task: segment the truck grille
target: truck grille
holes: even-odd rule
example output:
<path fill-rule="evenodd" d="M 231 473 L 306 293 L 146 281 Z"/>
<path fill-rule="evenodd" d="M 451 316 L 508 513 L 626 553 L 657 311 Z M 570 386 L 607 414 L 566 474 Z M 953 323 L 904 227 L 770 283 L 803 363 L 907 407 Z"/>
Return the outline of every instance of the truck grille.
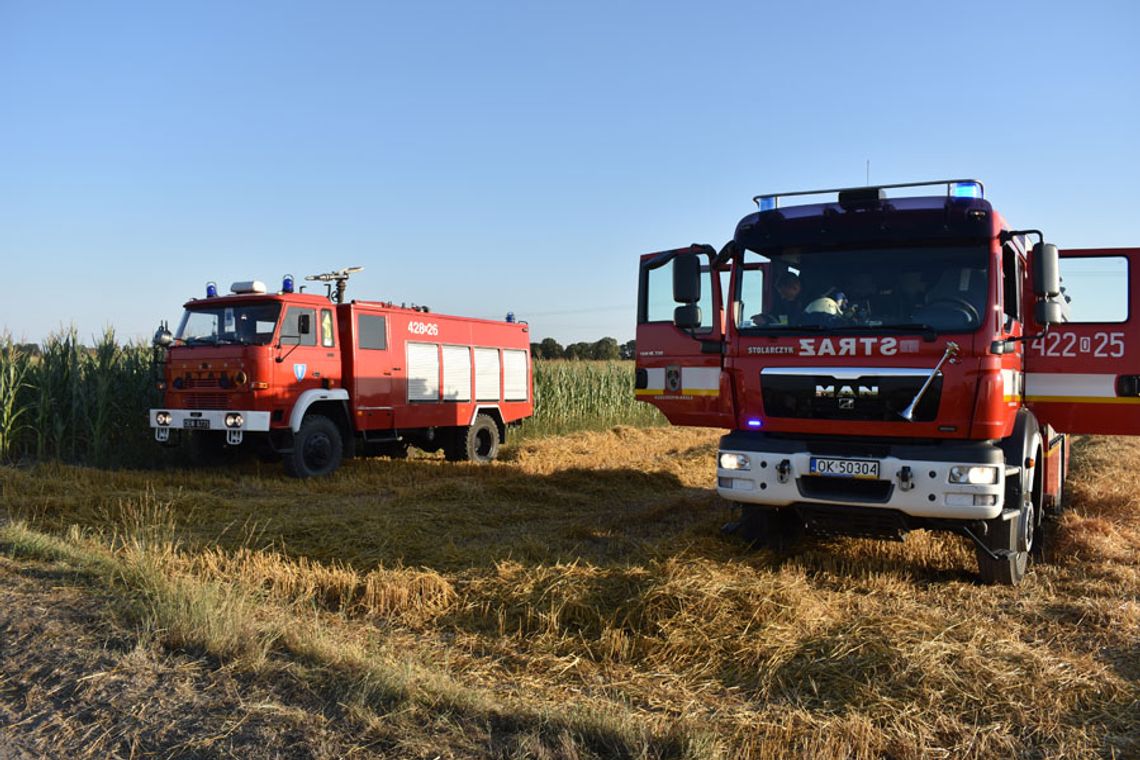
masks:
<path fill-rule="evenodd" d="M 815 535 L 830 536 L 849 536 L 901 540 L 910 527 L 903 513 L 888 509 L 815 505 L 797 505 L 795 508 L 807 531 Z"/>
<path fill-rule="evenodd" d="M 224 393 L 188 393 L 183 397 L 184 401 L 184 408 L 203 410 L 217 410 L 226 409 L 228 396 Z"/>
<path fill-rule="evenodd" d="M 889 500 L 893 489 L 893 482 L 886 480 L 811 476 L 805 475 L 797 479 L 799 490 L 804 497 L 818 499 L 833 499 L 841 501 L 858 501 L 872 503 L 884 503 Z"/>
<path fill-rule="evenodd" d="M 765 413 L 770 417 L 859 421 L 899 421 L 901 412 L 909 405 L 925 381 L 927 373 L 899 374 L 831 375 L 824 370 L 817 374 L 799 371 L 781 372 L 775 368 L 761 372 L 761 389 Z M 942 387 L 942 377 L 940 372 L 924 395 L 914 414 L 914 421 L 931 421 L 936 418 Z"/>
<path fill-rule="evenodd" d="M 191 390 L 198 389 L 213 389 L 220 388 L 219 379 L 210 377 L 212 378 L 183 378 L 184 388 Z"/>

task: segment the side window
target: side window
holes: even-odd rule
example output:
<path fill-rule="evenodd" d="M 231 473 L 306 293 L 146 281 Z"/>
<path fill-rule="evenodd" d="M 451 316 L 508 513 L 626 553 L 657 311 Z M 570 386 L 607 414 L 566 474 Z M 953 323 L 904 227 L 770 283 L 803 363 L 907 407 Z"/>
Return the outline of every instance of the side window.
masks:
<path fill-rule="evenodd" d="M 331 310 L 323 309 L 321 312 L 321 345 L 324 347 L 335 347 L 335 336 L 333 330 L 333 319 Z"/>
<path fill-rule="evenodd" d="M 1063 295 L 1069 302 L 1069 323 L 1122 323 L 1129 320 L 1129 282 L 1128 259 L 1118 256 L 1098 257 L 1062 257 L 1060 261 L 1061 282 Z"/>
<path fill-rule="evenodd" d="M 665 264 L 642 273 L 642 304 L 643 310 L 639 322 L 672 322 L 675 308 L 680 305 L 673 300 L 673 258 Z M 700 330 L 711 330 L 714 323 L 714 315 L 712 311 L 712 276 L 706 259 L 701 259 L 707 263 L 702 263 L 701 296 L 698 304 L 701 310 L 701 321 Z"/>
<path fill-rule="evenodd" d="M 281 333 L 283 339 L 290 338 L 290 343 L 295 340 L 297 345 L 304 346 L 317 346 L 317 340 L 315 318 L 315 310 L 309 308 L 291 307 L 287 310 Z M 303 332 L 301 328 L 307 321 L 308 333 Z M 303 315 L 308 319 L 302 320 Z"/>
<path fill-rule="evenodd" d="M 1007 325 L 1012 321 L 1021 322 L 1021 288 L 1022 284 L 1020 260 L 1016 250 L 1012 245 L 1005 245 L 1003 249 L 1003 294 L 1004 310 Z"/>
<path fill-rule="evenodd" d="M 745 251 L 738 279 L 738 286 L 733 308 L 737 326 L 742 327 L 752 327 L 766 323 L 763 317 L 766 274 L 765 269 L 770 262 L 768 258 L 750 251 Z"/>
<path fill-rule="evenodd" d="M 386 317 L 374 315 L 360 314 L 358 318 L 358 344 L 360 349 L 387 350 Z"/>

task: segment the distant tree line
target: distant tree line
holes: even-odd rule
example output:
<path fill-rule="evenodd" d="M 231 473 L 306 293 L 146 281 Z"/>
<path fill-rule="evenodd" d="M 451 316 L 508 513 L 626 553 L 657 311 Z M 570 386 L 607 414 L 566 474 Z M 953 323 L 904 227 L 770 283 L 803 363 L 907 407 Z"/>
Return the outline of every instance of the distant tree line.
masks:
<path fill-rule="evenodd" d="M 564 347 L 553 338 L 546 338 L 540 342 L 530 344 L 532 357 L 538 359 L 616 360 L 621 359 L 633 359 L 635 355 L 635 340 L 620 344 L 613 337 L 605 337 L 595 342 L 575 342 Z"/>

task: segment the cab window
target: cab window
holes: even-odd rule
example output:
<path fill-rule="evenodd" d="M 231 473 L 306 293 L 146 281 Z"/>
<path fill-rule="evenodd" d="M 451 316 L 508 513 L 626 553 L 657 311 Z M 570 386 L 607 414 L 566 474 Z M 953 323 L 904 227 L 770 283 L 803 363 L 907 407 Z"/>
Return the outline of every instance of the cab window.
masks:
<path fill-rule="evenodd" d="M 322 309 L 321 314 L 321 345 L 324 347 L 335 347 L 335 337 L 333 329 L 333 319 L 331 310 L 327 309 Z"/>
<path fill-rule="evenodd" d="M 1079 257 L 1062 257 L 1060 261 L 1061 285 L 1064 296 L 1069 305 L 1069 323 L 1123 323 L 1129 320 L 1129 282 L 1128 259 L 1121 256 L 1083 256 Z"/>
<path fill-rule="evenodd" d="M 315 310 L 310 308 L 290 307 L 287 311 L 281 330 L 281 343 L 295 344 L 301 346 L 317 346 L 317 341 L 315 319 Z"/>
<path fill-rule="evenodd" d="M 639 313 L 639 323 L 654 322 L 665 322 L 672 323 L 675 309 L 679 304 L 673 300 L 673 268 L 676 258 L 671 258 L 663 265 L 650 269 L 643 268 L 641 285 L 642 291 Z M 706 259 L 702 258 L 701 295 L 698 305 L 701 311 L 701 323 L 698 330 L 707 331 L 712 329 L 714 322 L 714 316 L 712 308 L 712 275 Z"/>

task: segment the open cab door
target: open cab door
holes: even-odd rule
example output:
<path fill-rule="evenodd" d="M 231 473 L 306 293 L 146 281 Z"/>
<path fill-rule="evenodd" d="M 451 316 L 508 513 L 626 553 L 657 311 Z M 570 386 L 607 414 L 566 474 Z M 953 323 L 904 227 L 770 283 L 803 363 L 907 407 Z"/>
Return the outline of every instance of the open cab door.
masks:
<path fill-rule="evenodd" d="M 1026 354 L 1025 402 L 1038 418 L 1063 433 L 1140 435 L 1140 248 L 1071 250 L 1060 251 L 1061 293 L 1068 306 L 1068 320 L 1051 325 L 1044 335 L 1032 340 Z"/>
<path fill-rule="evenodd" d="M 642 255 L 639 274 L 638 323 L 636 337 L 636 398 L 658 406 L 672 424 L 732 428 L 734 421 L 731 382 L 723 371 L 725 323 L 722 292 L 722 267 L 727 278 L 727 264 L 718 263 L 716 251 L 710 245 L 693 245 L 689 247 Z"/>

